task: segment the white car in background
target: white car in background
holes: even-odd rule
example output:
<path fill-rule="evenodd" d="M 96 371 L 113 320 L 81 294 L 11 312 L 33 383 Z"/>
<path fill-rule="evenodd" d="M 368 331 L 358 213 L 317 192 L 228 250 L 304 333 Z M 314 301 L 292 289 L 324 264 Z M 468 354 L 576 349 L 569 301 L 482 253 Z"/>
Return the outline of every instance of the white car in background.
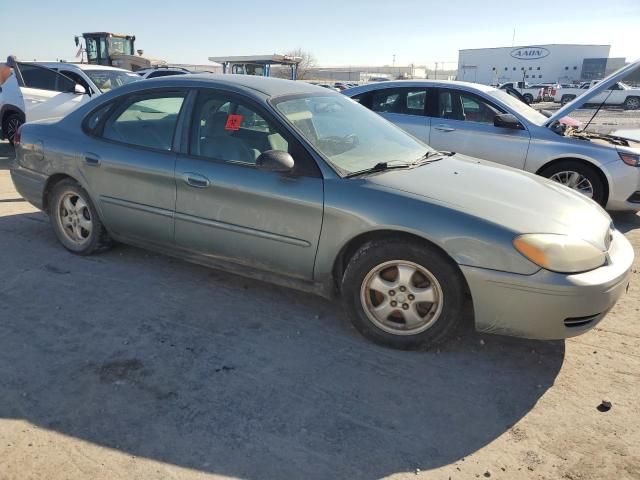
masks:
<path fill-rule="evenodd" d="M 89 100 L 92 96 L 101 94 L 115 87 L 140 79 L 140 77 L 127 71 L 110 67 L 93 65 L 70 64 L 63 62 L 20 62 L 11 57 L 4 68 L 11 68 L 11 73 L 0 87 L 0 138 L 6 138 L 12 143 L 17 130 L 24 122 L 64 116 L 68 113 Z"/>
<path fill-rule="evenodd" d="M 193 73 L 187 69 L 181 67 L 159 66 L 148 68 L 135 71 L 135 75 L 136 74 L 144 79 L 158 78 L 168 76 L 183 75 Z"/>
<path fill-rule="evenodd" d="M 640 109 L 640 88 L 634 88 L 622 82 L 617 82 L 612 85 L 594 97 L 589 100 L 588 104 L 598 105 L 603 104 L 609 106 L 621 106 L 626 110 L 636 110 Z M 559 88 L 555 91 L 554 102 L 564 105 L 570 102 L 598 84 L 599 82 L 594 81 L 590 83 L 584 83 L 577 87 Z"/>
<path fill-rule="evenodd" d="M 423 80 L 398 81 L 371 84 L 346 90 L 341 92 L 374 111 L 437 150 L 461 153 L 538 174 L 578 191 L 610 210 L 640 210 L 640 142 L 618 136 L 598 134 L 569 124 L 565 117 L 572 111 L 588 103 L 608 88 L 623 79 L 640 66 L 639 60 L 621 69 L 588 90 L 584 94 L 555 112 L 548 118 L 502 90 L 479 84 L 463 82 Z"/>
<path fill-rule="evenodd" d="M 33 62 L 33 64 L 43 66 L 49 68 L 62 74 L 84 87 L 87 92 L 90 96 L 102 94 L 120 86 L 136 81 L 140 80 L 140 76 L 136 73 L 124 69 L 107 66 L 88 64 L 81 64 L 62 62 Z"/>

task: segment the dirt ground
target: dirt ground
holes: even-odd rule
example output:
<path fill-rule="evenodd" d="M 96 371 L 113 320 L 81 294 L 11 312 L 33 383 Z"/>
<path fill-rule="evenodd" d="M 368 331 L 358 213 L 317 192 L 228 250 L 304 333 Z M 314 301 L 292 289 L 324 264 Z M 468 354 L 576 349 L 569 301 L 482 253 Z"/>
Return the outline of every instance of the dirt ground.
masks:
<path fill-rule="evenodd" d="M 14 190 L 7 170 L 10 147 L 0 142 L 0 480 L 55 479 L 372 479 L 386 477 L 397 479 L 640 479 L 640 258 L 636 262 L 631 287 L 607 318 L 590 333 L 568 341 L 536 342 L 474 333 L 466 324 L 454 340 L 436 352 L 403 352 L 380 348 L 364 340 L 350 326 L 339 306 L 312 296 L 215 271 L 123 245 L 96 257 L 77 257 L 65 251 L 56 241 L 45 216 L 23 201 Z M 640 257 L 640 215 L 615 215 L 615 223 L 633 243 Z M 596 409 L 604 399 L 613 406 L 607 413 Z"/>

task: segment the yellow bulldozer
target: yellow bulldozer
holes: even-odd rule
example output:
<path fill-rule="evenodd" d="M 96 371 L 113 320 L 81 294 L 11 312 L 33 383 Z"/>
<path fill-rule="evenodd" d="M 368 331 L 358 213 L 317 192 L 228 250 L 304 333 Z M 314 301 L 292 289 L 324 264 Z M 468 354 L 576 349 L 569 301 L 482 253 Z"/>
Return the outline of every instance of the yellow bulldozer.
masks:
<path fill-rule="evenodd" d="M 151 67 L 167 65 L 166 61 L 145 56 L 142 50 L 135 51 L 135 36 L 129 35 L 118 34 L 107 32 L 89 32 L 75 37 L 75 45 L 79 48 L 78 54 L 81 58 L 82 63 L 86 62 L 90 64 L 104 65 L 127 69 L 133 71 Z"/>

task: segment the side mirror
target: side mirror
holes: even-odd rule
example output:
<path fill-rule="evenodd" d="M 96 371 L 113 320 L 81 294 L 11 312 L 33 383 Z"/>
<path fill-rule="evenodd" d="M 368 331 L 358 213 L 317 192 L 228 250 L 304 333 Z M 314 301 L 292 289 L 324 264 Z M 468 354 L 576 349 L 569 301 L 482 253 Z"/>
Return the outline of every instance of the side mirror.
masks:
<path fill-rule="evenodd" d="M 85 88 L 81 85 L 79 84 L 75 84 L 74 87 L 74 92 L 72 93 L 79 94 L 87 94 L 87 92 Z"/>
<path fill-rule="evenodd" d="M 524 130 L 524 127 L 513 114 L 497 114 L 494 118 L 494 126 L 496 127 L 514 129 Z"/>
<path fill-rule="evenodd" d="M 292 170 L 294 166 L 294 160 L 288 152 L 277 150 L 267 150 L 258 157 L 256 161 L 256 165 L 258 169 L 275 172 L 288 172 Z"/>

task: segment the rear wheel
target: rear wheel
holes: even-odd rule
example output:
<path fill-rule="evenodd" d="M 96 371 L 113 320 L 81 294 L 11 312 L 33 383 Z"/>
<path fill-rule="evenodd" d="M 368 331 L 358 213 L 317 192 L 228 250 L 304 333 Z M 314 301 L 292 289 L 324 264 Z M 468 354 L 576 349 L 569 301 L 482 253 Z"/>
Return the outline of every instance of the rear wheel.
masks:
<path fill-rule="evenodd" d="M 462 315 L 465 289 L 463 280 L 455 265 L 438 250 L 427 245 L 397 240 L 372 241 L 364 245 L 354 254 L 347 267 L 343 278 L 342 287 L 343 300 L 356 329 L 367 338 L 377 343 L 399 349 L 411 349 L 427 347 L 439 343 L 449 336 Z"/>
<path fill-rule="evenodd" d="M 605 192 L 605 186 L 600 176 L 595 168 L 582 162 L 570 160 L 566 160 L 557 163 L 548 167 L 541 172 L 542 176 L 571 188 L 592 199 L 604 207 L 606 203 Z"/>
<path fill-rule="evenodd" d="M 5 134 L 5 136 L 12 145 L 14 144 L 14 139 L 17 132 L 20 127 L 24 122 L 22 118 L 19 114 L 13 113 L 8 115 L 4 122 L 3 127 L 3 131 Z"/>
<path fill-rule="evenodd" d="M 530 94 L 525 94 L 523 97 L 526 103 L 528 104 L 532 104 L 533 102 L 533 96 Z"/>
<path fill-rule="evenodd" d="M 80 255 L 87 255 L 108 248 L 111 243 L 108 235 L 87 192 L 74 181 L 70 179 L 60 181 L 54 186 L 49 197 L 49 211 L 52 227 L 58 239 L 67 250 Z"/>
<path fill-rule="evenodd" d="M 563 105 L 563 106 L 575 99 L 575 95 L 563 95 L 561 98 L 561 105 Z"/>
<path fill-rule="evenodd" d="M 622 107 L 626 110 L 635 110 L 640 109 L 640 97 L 627 97 Z"/>

